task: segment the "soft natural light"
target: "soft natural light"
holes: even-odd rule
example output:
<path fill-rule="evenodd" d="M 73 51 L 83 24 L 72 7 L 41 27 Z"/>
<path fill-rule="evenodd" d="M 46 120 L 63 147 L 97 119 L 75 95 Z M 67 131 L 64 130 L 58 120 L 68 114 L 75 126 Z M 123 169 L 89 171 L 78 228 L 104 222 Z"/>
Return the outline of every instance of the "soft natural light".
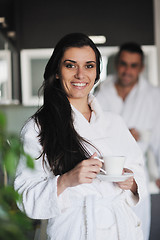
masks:
<path fill-rule="evenodd" d="M 104 44 L 106 41 L 106 37 L 102 35 L 98 36 L 99 35 L 95 36 L 97 35 L 93 36 L 89 36 L 90 39 L 96 44 Z"/>
<path fill-rule="evenodd" d="M 7 81 L 8 74 L 7 73 L 7 64 L 5 60 L 0 60 L 0 84 L 1 84 L 6 81 Z"/>

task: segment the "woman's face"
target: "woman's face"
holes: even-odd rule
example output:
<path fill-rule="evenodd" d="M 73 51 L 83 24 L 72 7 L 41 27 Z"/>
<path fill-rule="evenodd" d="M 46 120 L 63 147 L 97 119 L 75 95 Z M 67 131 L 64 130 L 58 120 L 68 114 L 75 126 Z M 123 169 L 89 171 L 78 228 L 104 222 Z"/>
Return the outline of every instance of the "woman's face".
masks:
<path fill-rule="evenodd" d="M 93 86 L 96 78 L 96 57 L 95 53 L 91 47 L 87 46 L 80 47 L 82 48 L 74 47 L 68 48 L 64 53 L 64 54 L 61 60 L 60 67 L 60 74 L 56 76 L 62 81 L 62 84 L 67 95 L 69 100 L 78 99 L 86 99 L 87 101 L 87 97 Z"/>

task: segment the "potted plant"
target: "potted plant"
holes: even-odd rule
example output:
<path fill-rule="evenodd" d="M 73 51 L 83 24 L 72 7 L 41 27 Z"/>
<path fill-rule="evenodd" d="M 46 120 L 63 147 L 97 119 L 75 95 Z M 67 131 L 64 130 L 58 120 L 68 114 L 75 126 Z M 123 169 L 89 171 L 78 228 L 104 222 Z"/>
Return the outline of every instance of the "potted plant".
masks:
<path fill-rule="evenodd" d="M 32 158 L 28 155 L 24 153 L 19 137 L 13 134 L 7 132 L 6 127 L 6 119 L 4 114 L 0 111 L 0 240 L 27 240 L 29 236 L 29 233 L 33 233 L 33 221 L 29 218 L 17 208 L 16 202 L 21 201 L 21 197 L 14 189 L 13 185 L 16 169 L 20 156 L 21 154 L 25 157 L 28 167 L 33 168 L 33 162 Z"/>

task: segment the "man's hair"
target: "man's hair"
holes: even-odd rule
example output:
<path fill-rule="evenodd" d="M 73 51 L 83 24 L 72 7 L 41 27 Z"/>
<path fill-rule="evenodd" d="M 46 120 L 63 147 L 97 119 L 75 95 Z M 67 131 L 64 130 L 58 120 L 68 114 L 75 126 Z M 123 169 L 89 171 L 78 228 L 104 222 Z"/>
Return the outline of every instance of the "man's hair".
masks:
<path fill-rule="evenodd" d="M 120 47 L 118 52 L 116 56 L 116 64 L 118 63 L 120 55 L 121 55 L 122 51 L 126 51 L 132 53 L 137 53 L 141 55 L 142 65 L 144 62 L 144 53 L 140 45 L 134 42 L 128 42 L 123 44 L 120 46 Z"/>

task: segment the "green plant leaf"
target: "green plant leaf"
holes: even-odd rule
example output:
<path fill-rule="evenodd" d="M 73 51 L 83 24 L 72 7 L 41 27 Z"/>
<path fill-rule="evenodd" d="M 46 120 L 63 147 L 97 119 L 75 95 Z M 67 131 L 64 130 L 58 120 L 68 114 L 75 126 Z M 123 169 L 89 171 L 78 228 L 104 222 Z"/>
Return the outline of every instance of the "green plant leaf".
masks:
<path fill-rule="evenodd" d="M 11 149 L 7 151 L 4 157 L 4 163 L 6 170 L 9 175 L 14 176 L 15 173 L 18 160 L 17 154 Z"/>
<path fill-rule="evenodd" d="M 0 219 L 3 220 L 8 220 L 9 219 L 8 214 L 2 207 L 0 204 Z"/>
<path fill-rule="evenodd" d="M 0 111 L 0 130 L 4 130 L 6 126 L 6 118 L 3 112 Z"/>
<path fill-rule="evenodd" d="M 34 169 L 34 162 L 32 158 L 31 159 L 30 155 L 25 153 L 27 166 L 32 169 Z"/>
<path fill-rule="evenodd" d="M 24 153 L 19 137 L 13 134 L 7 133 L 6 128 L 6 119 L 4 114 L 0 111 L 0 174 L 4 175 L 8 181 L 7 186 L 4 186 L 3 179 L 1 179 L 0 184 L 0 240 L 28 240 L 28 232 L 33 229 L 33 222 L 23 213 L 18 209 L 16 203 L 18 202 L 22 202 L 22 196 L 18 194 L 18 192 L 14 190 L 13 186 L 13 182 L 18 162 L 21 155 L 26 161 L 26 167 L 34 168 L 34 163 L 32 159 L 29 155 Z"/>

